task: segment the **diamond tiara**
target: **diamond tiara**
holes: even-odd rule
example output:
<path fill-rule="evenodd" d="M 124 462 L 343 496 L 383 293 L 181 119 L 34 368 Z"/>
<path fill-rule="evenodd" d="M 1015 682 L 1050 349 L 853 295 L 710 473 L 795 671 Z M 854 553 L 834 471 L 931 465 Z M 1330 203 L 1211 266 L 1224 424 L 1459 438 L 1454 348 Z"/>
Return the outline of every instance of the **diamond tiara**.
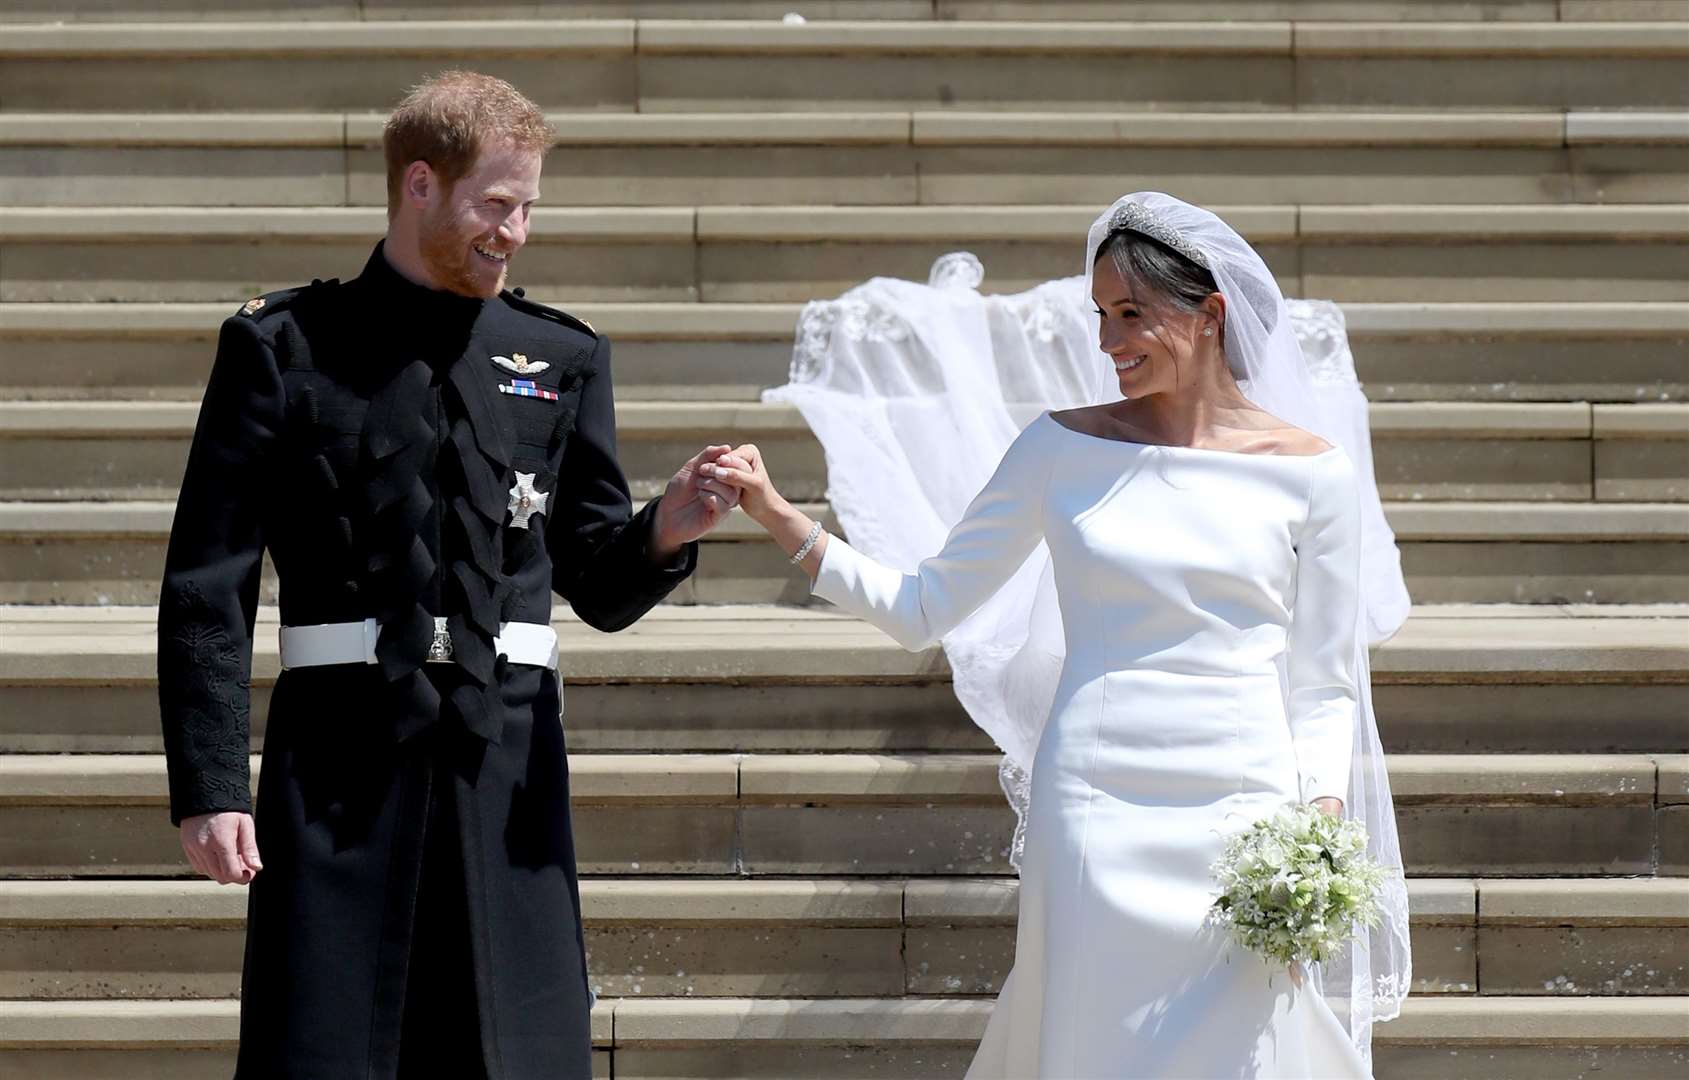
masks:
<path fill-rule="evenodd" d="M 1129 202 L 1121 205 L 1110 217 L 1108 224 L 1109 233 L 1127 230 L 1145 235 L 1182 255 L 1205 269 L 1211 269 L 1208 256 L 1182 234 L 1141 204 Z"/>

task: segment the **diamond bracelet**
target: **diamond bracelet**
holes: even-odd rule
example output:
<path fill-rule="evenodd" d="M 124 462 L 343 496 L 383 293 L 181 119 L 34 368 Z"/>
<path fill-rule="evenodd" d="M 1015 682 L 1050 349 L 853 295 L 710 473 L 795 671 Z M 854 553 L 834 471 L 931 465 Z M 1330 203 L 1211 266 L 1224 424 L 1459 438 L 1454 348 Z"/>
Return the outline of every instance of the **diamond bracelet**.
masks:
<path fill-rule="evenodd" d="M 822 533 L 822 524 L 817 520 L 812 525 L 805 540 L 798 550 L 789 559 L 790 563 L 794 565 L 800 564 L 816 543 Z"/>

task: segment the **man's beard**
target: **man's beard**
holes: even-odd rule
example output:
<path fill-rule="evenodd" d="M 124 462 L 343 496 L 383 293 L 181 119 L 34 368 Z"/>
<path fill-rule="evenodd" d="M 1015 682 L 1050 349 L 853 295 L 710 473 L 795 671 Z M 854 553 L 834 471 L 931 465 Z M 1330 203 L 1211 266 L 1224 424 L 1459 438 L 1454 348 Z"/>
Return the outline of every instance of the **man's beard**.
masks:
<path fill-rule="evenodd" d="M 426 269 L 444 289 L 453 293 L 478 299 L 488 299 L 498 295 L 504 284 L 506 272 L 502 267 L 490 288 L 478 272 L 481 257 L 474 252 L 469 241 L 456 235 L 448 225 L 424 218 L 419 239 L 420 256 Z"/>

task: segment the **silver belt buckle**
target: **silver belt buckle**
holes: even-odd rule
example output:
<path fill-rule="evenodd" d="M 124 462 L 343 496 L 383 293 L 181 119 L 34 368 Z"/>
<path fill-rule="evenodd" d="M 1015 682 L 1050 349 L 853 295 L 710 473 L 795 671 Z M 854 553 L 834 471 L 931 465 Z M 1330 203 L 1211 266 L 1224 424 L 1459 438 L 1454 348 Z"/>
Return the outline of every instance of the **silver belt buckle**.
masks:
<path fill-rule="evenodd" d="M 435 617 L 433 637 L 427 653 L 427 662 L 442 663 L 451 662 L 453 657 L 453 644 L 447 626 L 447 618 Z"/>

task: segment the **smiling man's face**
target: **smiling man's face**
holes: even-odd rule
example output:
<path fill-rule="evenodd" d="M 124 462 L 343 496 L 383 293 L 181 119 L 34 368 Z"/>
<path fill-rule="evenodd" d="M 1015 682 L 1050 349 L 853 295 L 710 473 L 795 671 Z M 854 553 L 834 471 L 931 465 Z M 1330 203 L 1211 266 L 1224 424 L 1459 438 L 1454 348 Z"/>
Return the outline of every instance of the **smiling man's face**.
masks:
<path fill-rule="evenodd" d="M 418 232 L 419 251 L 424 269 L 438 288 L 465 296 L 484 299 L 498 295 L 504 285 L 509 263 L 527 239 L 531 209 L 539 196 L 542 154 L 505 144 L 484 148 L 473 168 L 449 188 L 435 187 L 421 216 Z"/>

